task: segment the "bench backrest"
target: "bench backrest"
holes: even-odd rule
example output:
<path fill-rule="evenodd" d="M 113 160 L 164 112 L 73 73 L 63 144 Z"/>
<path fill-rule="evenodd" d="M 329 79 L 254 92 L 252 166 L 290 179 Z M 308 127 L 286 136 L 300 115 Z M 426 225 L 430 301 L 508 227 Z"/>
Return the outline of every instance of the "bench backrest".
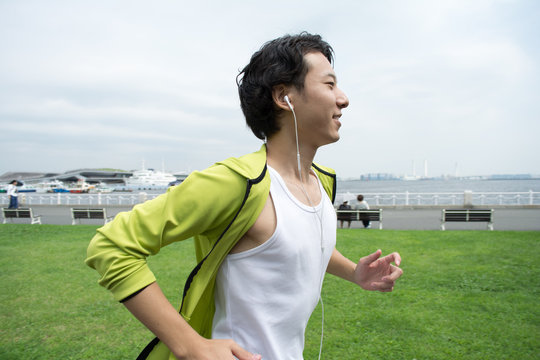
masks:
<path fill-rule="evenodd" d="M 82 209 L 72 208 L 72 215 L 74 219 L 104 219 L 106 216 L 105 209 Z"/>
<path fill-rule="evenodd" d="M 492 220 L 493 211 L 491 210 L 470 209 L 456 210 L 448 210 L 444 209 L 443 212 L 443 221 L 450 222 L 491 222 Z"/>
<path fill-rule="evenodd" d="M 371 209 L 367 210 L 358 210 L 357 213 L 358 211 L 359 220 L 379 221 L 380 221 L 381 215 L 381 211 L 378 209 Z"/>
<path fill-rule="evenodd" d="M 361 220 L 376 221 L 380 221 L 381 219 L 381 214 L 382 210 L 380 209 L 364 209 L 360 210 L 337 210 L 338 214 L 350 214 L 351 220 Z"/>
<path fill-rule="evenodd" d="M 32 218 L 32 209 L 28 208 L 9 209 L 3 208 L 2 210 L 5 218 Z"/>

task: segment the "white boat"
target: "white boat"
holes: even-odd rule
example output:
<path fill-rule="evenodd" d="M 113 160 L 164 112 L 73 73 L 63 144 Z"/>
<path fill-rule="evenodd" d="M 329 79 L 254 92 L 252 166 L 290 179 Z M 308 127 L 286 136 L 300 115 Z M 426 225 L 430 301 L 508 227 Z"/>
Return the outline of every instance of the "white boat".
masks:
<path fill-rule="evenodd" d="M 95 186 L 93 185 L 88 184 L 87 182 L 82 179 L 80 179 L 75 183 L 71 186 L 66 189 L 67 190 L 71 193 L 87 193 L 91 190 L 95 188 Z"/>
<path fill-rule="evenodd" d="M 163 188 L 167 188 L 171 182 L 175 182 L 177 178 L 171 174 L 163 171 L 156 171 L 152 169 L 145 169 L 143 164 L 143 168 L 134 172 L 132 176 L 126 179 L 125 183 L 128 188 L 146 189 Z"/>
<path fill-rule="evenodd" d="M 38 193 L 40 193 L 53 192 L 55 188 L 56 189 L 61 189 L 65 187 L 64 183 L 56 179 L 51 181 L 38 183 L 39 184 L 35 184 L 35 187 Z"/>
<path fill-rule="evenodd" d="M 102 182 L 96 184 L 93 189 L 90 189 L 89 193 L 111 193 L 113 192 L 115 188 L 108 185 Z"/>

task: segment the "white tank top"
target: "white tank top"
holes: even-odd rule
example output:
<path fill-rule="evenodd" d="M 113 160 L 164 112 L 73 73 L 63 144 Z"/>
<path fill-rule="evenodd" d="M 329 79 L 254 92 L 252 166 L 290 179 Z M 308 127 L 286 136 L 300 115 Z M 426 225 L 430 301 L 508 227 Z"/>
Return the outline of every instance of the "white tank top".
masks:
<path fill-rule="evenodd" d="M 277 222 L 275 232 L 264 244 L 244 252 L 228 255 L 220 267 L 217 277 L 215 296 L 216 310 L 213 323 L 213 338 L 232 339 L 248 351 L 257 354 L 261 354 L 264 360 L 303 359 L 304 333 L 309 319 L 318 302 L 325 272 L 336 242 L 336 214 L 329 198 L 319 182 L 322 199 L 315 209 L 300 202 L 290 193 L 280 175 L 273 169 L 269 167 L 271 179 L 270 191 L 276 212 Z M 322 221 L 322 238 L 319 217 Z"/>

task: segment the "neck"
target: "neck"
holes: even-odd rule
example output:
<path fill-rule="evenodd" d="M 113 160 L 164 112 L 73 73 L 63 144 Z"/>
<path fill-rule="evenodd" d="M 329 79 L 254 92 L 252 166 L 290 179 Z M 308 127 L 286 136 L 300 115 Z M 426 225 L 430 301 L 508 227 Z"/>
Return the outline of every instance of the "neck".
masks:
<path fill-rule="evenodd" d="M 298 166 L 296 142 L 294 136 L 285 136 L 285 134 L 278 134 L 267 140 L 267 161 L 270 166 L 278 171 L 282 177 L 294 181 L 309 183 L 309 176 L 312 162 L 316 153 L 316 149 L 312 149 L 303 145 L 300 140 L 299 152 L 300 150 L 300 167 L 302 175 L 301 180 L 298 171 Z"/>

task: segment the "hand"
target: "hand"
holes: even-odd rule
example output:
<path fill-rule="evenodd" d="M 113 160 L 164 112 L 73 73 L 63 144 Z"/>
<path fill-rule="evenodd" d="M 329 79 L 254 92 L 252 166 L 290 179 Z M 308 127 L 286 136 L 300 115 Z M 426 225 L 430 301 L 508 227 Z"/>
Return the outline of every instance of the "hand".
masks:
<path fill-rule="evenodd" d="M 400 255 L 396 252 L 381 258 L 382 250 L 377 250 L 376 252 L 360 259 L 356 267 L 354 277 L 354 282 L 366 290 L 388 292 L 392 291 L 396 280 L 402 275 L 403 271 L 399 267 L 401 260 Z M 393 261 L 396 265 L 392 265 Z"/>
<path fill-rule="evenodd" d="M 185 320 L 166 298 L 158 284 L 154 282 L 122 304 L 131 312 L 146 326 L 169 348 L 177 359 L 182 360 L 261 360 L 262 356 L 252 354 L 232 340 L 209 340 L 199 335 Z"/>
<path fill-rule="evenodd" d="M 182 356 L 177 355 L 178 359 L 201 360 L 229 360 L 233 359 L 244 360 L 262 360 L 262 356 L 253 354 L 244 349 L 232 340 L 212 339 L 213 340 L 204 339 L 200 346 L 196 346 L 195 352 Z"/>

